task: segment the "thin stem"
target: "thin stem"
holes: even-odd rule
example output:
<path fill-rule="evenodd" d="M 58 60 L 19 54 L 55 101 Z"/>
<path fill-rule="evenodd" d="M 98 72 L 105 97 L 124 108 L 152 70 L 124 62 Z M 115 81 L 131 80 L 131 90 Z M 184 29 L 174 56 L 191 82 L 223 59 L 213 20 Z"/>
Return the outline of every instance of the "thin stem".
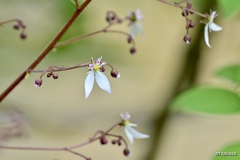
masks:
<path fill-rule="evenodd" d="M 192 12 L 204 18 L 208 18 L 207 17 L 206 15 L 196 11 L 192 9 L 190 9 L 186 7 L 179 5 L 183 3 L 184 2 L 178 3 L 174 3 L 163 0 L 157 0 L 159 1 L 172 6 L 177 7 L 181 9 L 184 9 Z"/>
<path fill-rule="evenodd" d="M 26 70 L 22 72 L 18 78 L 0 95 L 0 102 L 2 102 L 7 95 L 22 81 L 28 72 L 26 71 L 34 69 L 43 59 L 54 47 L 56 44 L 68 29 L 76 19 L 82 12 L 87 6 L 91 1 L 92 0 L 86 0 L 82 5 L 77 8 L 75 12 L 69 20 L 59 32 L 56 36 L 43 51 L 39 56 Z"/>
<path fill-rule="evenodd" d="M 55 45 L 55 48 L 61 47 L 67 45 L 78 41 L 83 39 L 97 34 L 103 32 L 103 30 L 100 30 L 93 32 L 83 35 L 72 38 L 67 40 L 63 42 L 61 42 Z"/>
<path fill-rule="evenodd" d="M 90 37 L 100 33 L 105 33 L 109 32 L 121 34 L 128 36 L 130 36 L 129 34 L 123 31 L 115 30 L 109 30 L 110 27 L 116 24 L 118 24 L 116 21 L 115 23 L 111 23 L 107 25 L 107 26 L 102 29 L 89 33 L 75 37 L 62 42 L 57 43 L 55 46 L 55 48 L 61 47 L 75 42 L 82 40 L 82 39 Z M 133 45 L 135 46 L 134 39 L 133 41 Z"/>
<path fill-rule="evenodd" d="M 91 62 L 87 63 L 86 63 L 75 66 L 64 68 L 66 67 L 51 66 L 47 67 L 47 69 L 43 70 L 29 70 L 27 71 L 31 73 L 35 73 L 50 72 L 50 71 L 57 72 L 64 71 L 74 69 L 88 66 L 90 63 Z M 52 68 L 58 68 L 56 69 L 50 69 Z"/>
<path fill-rule="evenodd" d="M 117 123 L 110 128 L 105 132 L 107 134 L 117 126 L 121 124 L 121 122 Z"/>
<path fill-rule="evenodd" d="M 7 20 L 0 22 L 0 26 L 7 23 L 14 22 L 18 22 L 22 20 L 18 19 L 10 19 L 8 20 Z"/>
<path fill-rule="evenodd" d="M 75 0 L 76 6 L 76 8 L 79 8 L 79 5 L 78 0 Z"/>
<path fill-rule="evenodd" d="M 78 36 L 70 39 L 63 42 L 61 42 L 55 45 L 55 48 L 61 47 L 67 45 L 68 45 L 75 42 L 79 41 L 85 38 L 87 38 L 94 35 L 101 33 L 111 33 L 109 32 L 113 33 L 122 34 L 128 36 L 129 36 L 131 35 L 126 32 L 118 30 L 109 30 L 105 27 L 104 29 L 99 30 L 83 35 Z M 135 42 L 133 38 L 132 40 L 133 46 L 135 46 Z"/>

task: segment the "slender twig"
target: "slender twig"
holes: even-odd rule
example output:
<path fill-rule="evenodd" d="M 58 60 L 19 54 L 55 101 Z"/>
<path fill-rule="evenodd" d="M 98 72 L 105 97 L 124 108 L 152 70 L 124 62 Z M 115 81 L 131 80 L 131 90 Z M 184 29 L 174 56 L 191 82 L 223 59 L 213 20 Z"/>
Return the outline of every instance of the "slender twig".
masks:
<path fill-rule="evenodd" d="M 79 8 L 79 4 L 78 0 L 75 0 L 76 6 L 76 8 Z"/>
<path fill-rule="evenodd" d="M 43 59 L 54 47 L 56 44 L 68 29 L 76 19 L 82 12 L 87 6 L 91 1 L 92 0 L 86 0 L 82 5 L 77 8 L 75 12 L 69 20 L 59 32 L 56 36 L 43 51 L 39 56 L 26 70 L 22 72 L 18 78 L 0 95 L 0 102 L 2 102 L 7 95 L 22 81 L 28 72 L 26 71 L 34 69 Z"/>
<path fill-rule="evenodd" d="M 70 70 L 74 69 L 88 66 L 90 63 L 91 62 L 87 63 L 86 63 L 70 67 L 65 67 L 51 66 L 47 67 L 47 69 L 43 70 L 28 70 L 28 72 L 33 73 L 37 73 L 48 72 L 52 71 L 57 72 Z M 56 69 L 51 69 L 53 68 L 58 68 Z"/>
<path fill-rule="evenodd" d="M 172 6 L 178 7 L 178 8 L 190 11 L 204 18 L 207 18 L 207 15 L 205 14 L 203 14 L 192 9 L 190 9 L 186 7 L 179 5 L 185 2 L 175 3 L 170 2 L 163 0 L 157 0 L 159 1 Z"/>
<path fill-rule="evenodd" d="M 22 20 L 19 19 L 11 19 L 3 21 L 0 22 L 0 26 L 6 24 L 7 23 L 14 22 L 18 22 Z"/>
<path fill-rule="evenodd" d="M 99 30 L 88 33 L 83 35 L 77 36 L 62 42 L 57 43 L 55 46 L 55 48 L 61 47 L 67 45 L 71 44 L 72 43 L 76 42 L 89 37 L 96 35 L 100 33 L 106 33 L 110 32 L 114 33 L 121 34 L 128 36 L 132 36 L 128 33 L 123 31 L 115 30 L 110 30 L 109 28 L 116 24 L 120 24 L 116 22 L 114 23 L 110 23 L 106 26 L 103 28 Z M 133 39 L 132 41 L 134 46 L 135 46 L 135 43 Z"/>

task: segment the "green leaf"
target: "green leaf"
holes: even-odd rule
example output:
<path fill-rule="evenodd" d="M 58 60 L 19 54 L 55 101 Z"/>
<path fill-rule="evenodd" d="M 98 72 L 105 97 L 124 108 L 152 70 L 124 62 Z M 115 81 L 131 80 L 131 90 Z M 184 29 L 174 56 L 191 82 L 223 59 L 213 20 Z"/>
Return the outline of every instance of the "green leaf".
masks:
<path fill-rule="evenodd" d="M 219 5 L 223 11 L 225 15 L 226 16 L 230 16 L 234 14 L 235 12 L 240 11 L 240 1 L 238 0 L 218 0 L 219 4 Z"/>
<path fill-rule="evenodd" d="M 222 69 L 217 72 L 217 75 L 221 77 L 225 78 L 235 83 L 240 83 L 240 65 L 231 65 L 233 66 L 229 66 Z"/>
<path fill-rule="evenodd" d="M 234 143 L 236 144 L 232 144 L 224 147 L 216 151 L 216 152 L 213 158 L 211 159 L 214 160 L 239 160 L 240 158 L 240 143 Z"/>
<path fill-rule="evenodd" d="M 178 109 L 186 111 L 199 112 L 213 114 L 230 114 L 240 112 L 240 98 L 238 94 L 234 92 L 224 89 L 216 87 L 206 86 L 202 87 L 197 87 L 187 90 L 181 94 L 177 97 L 176 98 L 171 105 L 171 108 L 176 109 Z"/>

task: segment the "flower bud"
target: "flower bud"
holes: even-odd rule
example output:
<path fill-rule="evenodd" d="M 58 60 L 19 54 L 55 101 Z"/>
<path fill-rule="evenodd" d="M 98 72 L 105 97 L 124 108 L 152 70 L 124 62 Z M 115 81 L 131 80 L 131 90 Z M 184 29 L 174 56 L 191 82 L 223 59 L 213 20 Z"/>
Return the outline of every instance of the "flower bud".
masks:
<path fill-rule="evenodd" d="M 129 44 L 132 43 L 133 40 L 131 36 L 128 36 L 127 41 Z"/>
<path fill-rule="evenodd" d="M 189 12 L 188 10 L 183 10 L 182 12 L 182 16 L 185 16 L 183 17 L 188 16 Z"/>
<path fill-rule="evenodd" d="M 111 142 L 114 146 L 117 142 L 117 140 L 112 140 Z"/>
<path fill-rule="evenodd" d="M 19 30 L 20 26 L 18 24 L 14 24 L 16 25 L 13 25 L 13 29 L 18 30 Z"/>
<path fill-rule="evenodd" d="M 104 145 L 108 143 L 108 138 L 107 140 L 106 136 L 102 136 L 100 140 L 100 142 L 103 146 Z"/>
<path fill-rule="evenodd" d="M 105 67 L 103 65 L 100 67 L 100 71 L 103 72 L 105 71 Z"/>
<path fill-rule="evenodd" d="M 191 20 L 189 21 L 188 22 L 188 27 L 190 28 L 194 28 L 195 26 L 195 25 Z"/>
<path fill-rule="evenodd" d="M 47 78 L 51 77 L 52 76 L 52 72 L 50 72 L 47 74 Z"/>
<path fill-rule="evenodd" d="M 131 49 L 130 47 L 130 52 L 133 56 L 136 52 L 136 48 L 132 47 Z"/>
<path fill-rule="evenodd" d="M 189 35 L 185 35 L 183 39 L 186 44 L 190 44 L 191 40 L 191 37 Z"/>
<path fill-rule="evenodd" d="M 113 69 L 112 68 L 111 75 L 113 78 L 120 78 L 120 74 L 117 70 Z"/>
<path fill-rule="evenodd" d="M 194 13 L 192 10 L 192 4 L 191 3 L 187 3 L 187 8 L 189 9 L 189 13 L 191 14 L 195 14 Z"/>
<path fill-rule="evenodd" d="M 106 21 L 110 23 L 114 21 L 116 18 L 116 14 L 112 11 L 108 11 L 106 15 Z"/>
<path fill-rule="evenodd" d="M 39 78 L 35 80 L 35 87 L 40 87 L 42 84 L 42 80 L 43 79 Z"/>
<path fill-rule="evenodd" d="M 58 79 L 58 74 L 52 73 L 54 79 Z"/>
<path fill-rule="evenodd" d="M 118 142 L 119 147 L 120 146 L 121 146 L 122 143 L 120 139 Z"/>
<path fill-rule="evenodd" d="M 24 32 L 20 34 L 20 38 L 22 39 L 26 39 L 27 38 L 27 34 L 25 34 Z"/>
<path fill-rule="evenodd" d="M 124 149 L 123 153 L 125 156 L 129 156 L 130 155 L 130 151 L 126 148 L 127 149 Z"/>

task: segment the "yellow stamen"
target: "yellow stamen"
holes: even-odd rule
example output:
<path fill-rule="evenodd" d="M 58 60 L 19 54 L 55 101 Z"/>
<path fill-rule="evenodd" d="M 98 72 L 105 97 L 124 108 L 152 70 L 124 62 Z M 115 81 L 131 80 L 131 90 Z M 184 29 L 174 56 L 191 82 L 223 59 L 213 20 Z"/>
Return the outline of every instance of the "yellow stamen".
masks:
<path fill-rule="evenodd" d="M 100 69 L 99 65 L 95 65 L 93 68 L 94 71 L 99 71 L 99 67 Z"/>
<path fill-rule="evenodd" d="M 130 121 L 126 120 L 123 120 L 123 125 L 125 126 L 130 124 Z"/>

